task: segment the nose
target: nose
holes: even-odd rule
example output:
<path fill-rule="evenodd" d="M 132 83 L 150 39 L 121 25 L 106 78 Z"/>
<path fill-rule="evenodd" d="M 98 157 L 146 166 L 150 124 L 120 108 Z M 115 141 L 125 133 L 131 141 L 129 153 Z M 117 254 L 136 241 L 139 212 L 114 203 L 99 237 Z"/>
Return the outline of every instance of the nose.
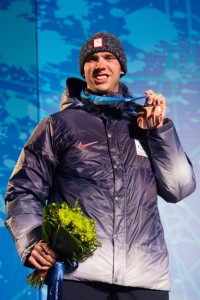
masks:
<path fill-rule="evenodd" d="M 103 59 L 102 57 L 100 58 L 96 61 L 96 67 L 94 68 L 98 69 L 102 69 L 105 68 L 105 59 Z"/>

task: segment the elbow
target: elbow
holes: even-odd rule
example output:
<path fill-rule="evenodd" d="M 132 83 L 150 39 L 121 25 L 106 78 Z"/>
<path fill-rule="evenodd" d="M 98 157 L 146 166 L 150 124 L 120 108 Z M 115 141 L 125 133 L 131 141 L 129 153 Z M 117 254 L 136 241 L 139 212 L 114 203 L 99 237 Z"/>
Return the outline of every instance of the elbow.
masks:
<path fill-rule="evenodd" d="M 196 187 L 196 181 L 194 177 L 193 178 L 189 183 L 184 185 L 185 184 L 181 183 L 172 188 L 168 188 L 164 190 L 162 188 L 159 192 L 158 190 L 159 197 L 160 196 L 167 202 L 172 203 L 176 203 L 182 200 L 190 195 L 195 191 Z"/>

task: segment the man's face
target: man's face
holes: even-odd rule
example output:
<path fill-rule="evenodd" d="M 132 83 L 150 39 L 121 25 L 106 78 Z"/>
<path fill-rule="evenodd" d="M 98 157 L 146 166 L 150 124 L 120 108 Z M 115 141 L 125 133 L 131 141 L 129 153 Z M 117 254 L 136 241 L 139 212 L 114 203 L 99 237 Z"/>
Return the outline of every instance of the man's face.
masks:
<path fill-rule="evenodd" d="M 98 94 L 102 94 L 110 92 L 118 92 L 119 82 L 120 76 L 125 73 L 121 70 L 121 66 L 119 62 L 116 57 L 112 54 L 108 52 L 101 52 L 90 55 L 87 59 L 84 65 L 84 74 L 87 84 L 87 88 L 91 90 L 93 92 Z"/>

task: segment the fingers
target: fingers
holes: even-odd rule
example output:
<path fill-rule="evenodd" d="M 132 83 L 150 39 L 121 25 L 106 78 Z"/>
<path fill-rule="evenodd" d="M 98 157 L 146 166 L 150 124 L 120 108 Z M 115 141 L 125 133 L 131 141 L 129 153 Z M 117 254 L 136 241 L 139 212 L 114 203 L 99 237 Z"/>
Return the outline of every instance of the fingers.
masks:
<path fill-rule="evenodd" d="M 138 114 L 137 120 L 138 126 L 144 129 L 151 129 L 157 127 L 159 127 L 163 125 L 164 119 L 166 112 L 166 104 L 165 97 L 160 93 L 156 93 L 152 90 L 146 90 L 145 93 L 147 95 L 146 102 L 143 108 Z"/>
<path fill-rule="evenodd" d="M 46 243 L 42 241 L 41 242 L 39 246 L 41 246 L 43 251 L 41 252 L 44 253 L 45 253 L 55 259 L 58 257 L 58 256 L 55 251 L 54 251 L 49 247 L 48 247 L 47 243 Z"/>
<path fill-rule="evenodd" d="M 153 91 L 151 90 L 147 90 L 146 92 L 145 90 L 145 94 L 149 97 L 147 97 L 146 102 L 148 104 L 159 105 L 159 106 L 165 103 L 165 98 L 161 93 L 157 94 Z"/>
<path fill-rule="evenodd" d="M 47 270 L 53 266 L 55 265 L 57 255 L 56 254 L 53 250 L 49 248 L 47 244 L 42 241 L 41 241 L 35 245 L 34 249 L 33 249 L 29 258 L 29 262 L 36 268 L 39 270 Z"/>
<path fill-rule="evenodd" d="M 163 124 L 162 114 L 161 111 L 161 107 L 157 105 L 153 106 L 145 106 L 139 109 L 137 119 L 137 123 L 140 128 L 145 129 L 150 129 L 162 126 Z"/>
<path fill-rule="evenodd" d="M 159 106 L 161 110 L 162 116 L 164 119 L 166 112 L 166 100 L 164 96 L 162 95 L 164 94 L 158 93 L 158 94 L 156 93 L 152 90 L 148 90 L 144 92 L 147 96 L 146 103 L 147 105 L 151 105 L 155 106 L 155 105 Z"/>

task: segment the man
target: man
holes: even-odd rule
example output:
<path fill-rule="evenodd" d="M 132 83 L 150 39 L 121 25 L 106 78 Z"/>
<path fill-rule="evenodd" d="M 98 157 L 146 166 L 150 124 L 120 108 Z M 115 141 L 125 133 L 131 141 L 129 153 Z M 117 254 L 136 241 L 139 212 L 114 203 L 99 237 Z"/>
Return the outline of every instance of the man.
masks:
<path fill-rule="evenodd" d="M 57 254 L 42 241 L 40 230 L 43 208 L 47 199 L 49 203 L 67 201 L 72 207 L 78 197 L 83 213 L 96 221 L 97 236 L 102 245 L 74 271 L 64 275 L 62 299 L 76 300 L 85 299 L 103 300 L 107 299 L 166 300 L 170 289 L 168 269 L 168 255 L 157 205 L 157 195 L 161 196 L 165 201 L 175 203 L 195 191 L 195 180 L 192 167 L 183 150 L 171 120 L 165 118 L 166 108 L 165 97 L 150 90 L 146 90 L 146 103 L 144 108 L 133 103 L 133 99 L 127 88 L 119 79 L 127 73 L 126 55 L 120 42 L 113 34 L 100 32 L 93 35 L 82 47 L 79 60 L 80 72 L 86 82 L 77 79 L 69 79 L 63 95 L 61 110 L 40 122 L 24 148 L 9 181 L 6 199 L 8 218 L 6 224 L 12 234 L 24 265 L 31 266 L 40 270 L 49 270 L 56 262 Z"/>

